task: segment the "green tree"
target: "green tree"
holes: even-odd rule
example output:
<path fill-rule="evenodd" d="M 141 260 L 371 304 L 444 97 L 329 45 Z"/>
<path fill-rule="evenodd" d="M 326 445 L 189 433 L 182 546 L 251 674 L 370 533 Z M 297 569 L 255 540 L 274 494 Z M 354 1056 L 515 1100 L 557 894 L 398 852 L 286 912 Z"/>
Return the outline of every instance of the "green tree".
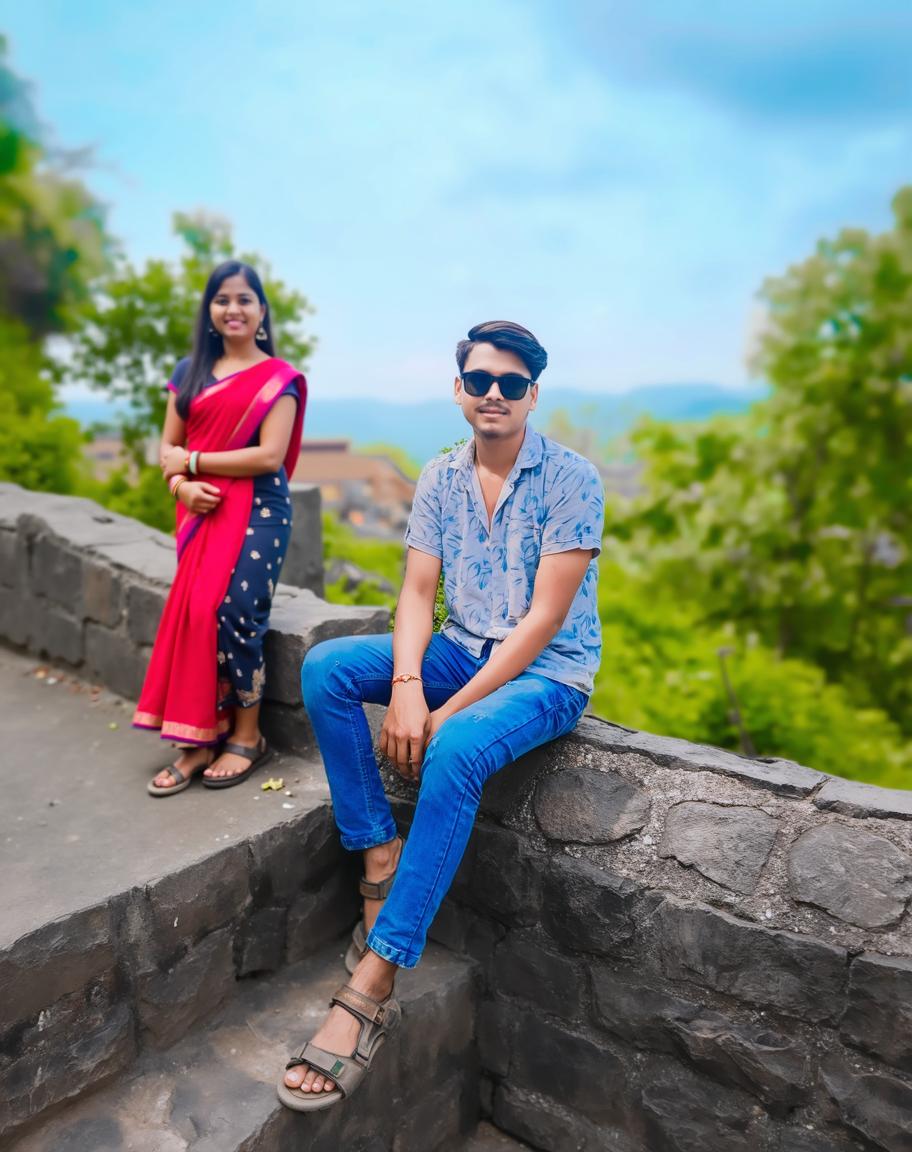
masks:
<path fill-rule="evenodd" d="M 905 189 L 894 199 L 894 228 L 878 236 L 852 229 L 819 244 L 814 256 L 763 286 L 769 319 L 761 340 L 756 365 L 770 385 L 769 396 L 742 418 L 719 418 L 701 426 L 643 423 L 633 436 L 643 467 L 643 495 L 627 507 L 616 504 L 609 519 L 610 534 L 623 545 L 615 551 L 653 590 L 668 586 L 698 608 L 698 618 L 706 627 L 733 621 L 741 635 L 755 631 L 764 645 L 819 666 L 830 681 L 841 681 L 854 700 L 884 708 L 907 732 L 912 732 L 912 638 L 906 629 L 907 600 L 912 581 L 912 267 L 912 189 Z"/>
<path fill-rule="evenodd" d="M 71 331 L 87 301 L 91 279 L 103 268 L 108 244 L 99 205 L 71 172 L 73 157 L 51 153 L 42 138 L 28 87 L 8 66 L 6 39 L 0 36 L 0 479 L 32 488 L 65 492 L 73 491 L 82 475 L 81 432 L 77 423 L 58 414 L 46 354 L 46 338 Z"/>

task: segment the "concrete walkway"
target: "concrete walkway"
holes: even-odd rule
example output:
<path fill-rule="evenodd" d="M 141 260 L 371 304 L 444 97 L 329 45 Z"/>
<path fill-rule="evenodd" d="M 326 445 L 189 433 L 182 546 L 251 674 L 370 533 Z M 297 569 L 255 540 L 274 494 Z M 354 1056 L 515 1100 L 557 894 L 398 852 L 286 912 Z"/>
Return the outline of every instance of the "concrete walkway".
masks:
<path fill-rule="evenodd" d="M 145 885 L 209 855 L 220 845 L 227 846 L 289 821 L 329 797 L 319 763 L 280 756 L 240 787 L 219 791 L 205 790 L 197 780 L 181 795 L 155 800 L 146 793 L 146 781 L 175 755 L 172 744 L 131 728 L 132 703 L 0 646 L 0 700 L 4 701 L 0 730 L 0 876 L 0 950 L 32 930 L 69 913 L 99 903 L 131 887 Z M 269 777 L 283 777 L 292 795 L 261 789 L 260 784 Z"/>

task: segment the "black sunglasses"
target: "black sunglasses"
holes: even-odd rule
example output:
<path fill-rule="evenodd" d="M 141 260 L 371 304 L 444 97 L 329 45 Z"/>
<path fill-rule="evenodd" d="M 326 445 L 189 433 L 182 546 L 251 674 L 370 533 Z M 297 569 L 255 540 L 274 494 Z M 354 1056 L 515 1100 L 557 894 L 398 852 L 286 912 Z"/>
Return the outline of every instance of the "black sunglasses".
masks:
<path fill-rule="evenodd" d="M 499 376 L 483 370 L 475 370 L 464 373 L 460 378 L 468 396 L 479 397 L 486 395 L 489 391 L 493 382 L 497 382 L 502 397 L 507 400 L 514 401 L 523 398 L 534 381 L 519 374 L 511 373 Z"/>

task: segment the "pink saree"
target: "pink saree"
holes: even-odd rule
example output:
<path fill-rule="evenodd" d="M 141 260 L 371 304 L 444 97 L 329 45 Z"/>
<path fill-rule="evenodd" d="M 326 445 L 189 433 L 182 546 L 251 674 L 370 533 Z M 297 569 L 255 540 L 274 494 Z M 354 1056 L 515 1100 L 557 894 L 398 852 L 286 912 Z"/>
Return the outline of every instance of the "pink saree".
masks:
<path fill-rule="evenodd" d="M 224 598 L 245 537 L 253 502 L 253 479 L 205 475 L 199 478 L 219 486 L 221 503 L 209 514 L 194 514 L 177 502 L 177 572 L 162 616 L 133 723 L 137 728 L 160 729 L 162 738 L 189 744 L 212 744 L 232 726 L 232 713 L 217 710 L 217 611 Z M 306 397 L 306 380 L 295 367 L 274 357 L 209 386 L 192 401 L 187 422 L 187 448 L 207 453 L 245 448 L 272 407 L 292 383 L 297 383 L 300 396 L 295 423 L 284 464 L 290 481 L 299 454 Z"/>

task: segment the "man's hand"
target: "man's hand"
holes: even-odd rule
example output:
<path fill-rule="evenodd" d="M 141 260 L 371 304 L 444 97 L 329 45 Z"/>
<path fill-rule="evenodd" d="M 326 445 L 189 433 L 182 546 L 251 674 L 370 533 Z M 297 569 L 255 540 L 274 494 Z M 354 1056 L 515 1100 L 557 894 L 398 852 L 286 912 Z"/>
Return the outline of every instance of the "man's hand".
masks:
<path fill-rule="evenodd" d="M 396 767 L 398 772 L 407 780 L 418 781 L 431 716 L 425 700 L 422 685 L 415 681 L 393 685 L 391 699 L 381 731 L 379 744 L 380 750 Z"/>

